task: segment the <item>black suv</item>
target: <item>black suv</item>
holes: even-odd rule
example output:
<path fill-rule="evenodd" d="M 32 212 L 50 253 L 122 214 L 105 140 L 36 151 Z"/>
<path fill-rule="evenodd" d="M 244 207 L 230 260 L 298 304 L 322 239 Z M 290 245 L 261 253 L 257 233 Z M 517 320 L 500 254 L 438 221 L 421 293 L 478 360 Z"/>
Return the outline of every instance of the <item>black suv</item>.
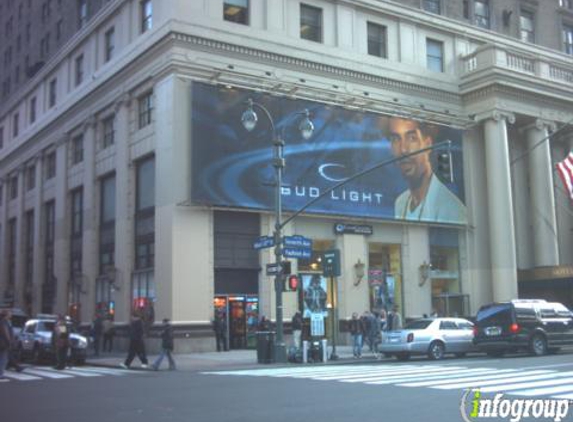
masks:
<path fill-rule="evenodd" d="M 513 352 L 521 350 L 529 351 L 533 355 L 543 355 L 549 352 L 556 352 L 561 346 L 573 344 L 573 313 L 560 303 L 551 303 L 544 300 L 530 300 L 524 299 L 486 305 L 481 307 L 477 314 L 474 329 L 474 342 L 480 350 L 492 356 L 501 356 L 507 352 Z"/>

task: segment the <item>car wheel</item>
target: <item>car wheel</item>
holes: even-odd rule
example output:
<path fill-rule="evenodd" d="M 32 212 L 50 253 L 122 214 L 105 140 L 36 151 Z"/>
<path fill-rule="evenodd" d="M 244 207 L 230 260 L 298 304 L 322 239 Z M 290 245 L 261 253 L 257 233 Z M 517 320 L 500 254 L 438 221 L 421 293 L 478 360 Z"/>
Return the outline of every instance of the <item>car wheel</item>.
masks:
<path fill-rule="evenodd" d="M 428 357 L 433 360 L 439 360 L 443 358 L 445 353 L 445 347 L 443 343 L 439 341 L 435 341 L 430 344 L 428 351 Z"/>
<path fill-rule="evenodd" d="M 396 359 L 400 361 L 405 361 L 409 360 L 411 356 L 410 355 L 409 353 L 399 353 L 395 355 Z"/>
<path fill-rule="evenodd" d="M 539 334 L 535 334 L 532 338 L 530 342 L 530 351 L 533 355 L 537 356 L 541 356 L 547 354 L 547 342 L 544 336 Z"/>
<path fill-rule="evenodd" d="M 465 352 L 461 352 L 459 353 L 455 353 L 455 356 L 458 358 L 462 358 L 466 356 L 466 353 Z"/>

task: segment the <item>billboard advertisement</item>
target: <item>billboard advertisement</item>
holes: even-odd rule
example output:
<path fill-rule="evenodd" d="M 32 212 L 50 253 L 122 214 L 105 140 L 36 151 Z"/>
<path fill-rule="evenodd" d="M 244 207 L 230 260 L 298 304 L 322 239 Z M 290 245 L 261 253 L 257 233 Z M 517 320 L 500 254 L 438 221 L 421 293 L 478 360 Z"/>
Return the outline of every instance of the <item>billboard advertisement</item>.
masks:
<path fill-rule="evenodd" d="M 368 168 L 390 159 L 448 140 L 452 141 L 453 182 L 443 181 L 435 171 L 438 149 L 422 153 L 387 165 L 337 188 L 319 200 L 306 211 L 310 213 L 369 218 L 460 224 L 467 223 L 463 186 L 461 130 L 399 117 L 348 109 L 338 106 L 233 88 L 194 83 L 192 94 L 192 202 L 201 205 L 237 207 L 272 211 L 274 204 L 273 136 L 280 136 L 284 141 L 284 156 L 286 160 L 282 186 L 283 210 L 296 211 L 329 188 Z M 274 134 L 268 117 L 261 109 L 255 108 L 258 117 L 257 126 L 249 133 L 240 122 L 249 98 L 267 109 L 275 127 Z M 311 138 L 305 141 L 299 130 L 301 114 L 307 108 L 315 128 Z"/>

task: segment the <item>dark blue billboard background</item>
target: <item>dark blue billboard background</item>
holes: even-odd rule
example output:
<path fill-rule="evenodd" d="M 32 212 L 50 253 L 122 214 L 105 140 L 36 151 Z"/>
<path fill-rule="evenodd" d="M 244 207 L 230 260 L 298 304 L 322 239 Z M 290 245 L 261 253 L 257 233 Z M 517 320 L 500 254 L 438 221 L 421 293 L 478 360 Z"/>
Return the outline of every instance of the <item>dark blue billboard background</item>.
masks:
<path fill-rule="evenodd" d="M 267 119 L 257 108 L 258 124 L 252 132 L 246 131 L 240 122 L 248 97 L 265 106 L 273 117 L 277 131 L 285 141 L 284 153 L 286 161 L 283 184 L 283 210 L 295 211 L 328 188 L 358 172 L 393 157 L 386 131 L 389 116 L 352 110 L 299 99 L 295 100 L 251 91 L 194 83 L 192 113 L 192 202 L 198 204 L 272 210 L 274 205 L 274 169 L 272 165 L 272 131 Z M 395 208 L 396 197 L 409 189 L 397 164 L 390 164 L 339 188 L 317 202 L 307 212 L 325 214 L 385 219 L 408 218 L 412 216 L 399 216 Z M 464 200 L 462 167 L 461 130 L 438 126 L 438 134 L 434 138 L 435 143 L 448 139 L 453 141 L 453 159 L 454 183 L 447 184 L 447 188 L 462 201 Z M 309 109 L 315 129 L 313 136 L 308 140 L 303 139 L 298 129 L 300 114 L 304 109 Z M 426 217 L 420 211 L 419 220 L 459 224 L 465 223 L 465 217 Z M 434 168 L 437 151 L 433 151 L 431 160 Z"/>

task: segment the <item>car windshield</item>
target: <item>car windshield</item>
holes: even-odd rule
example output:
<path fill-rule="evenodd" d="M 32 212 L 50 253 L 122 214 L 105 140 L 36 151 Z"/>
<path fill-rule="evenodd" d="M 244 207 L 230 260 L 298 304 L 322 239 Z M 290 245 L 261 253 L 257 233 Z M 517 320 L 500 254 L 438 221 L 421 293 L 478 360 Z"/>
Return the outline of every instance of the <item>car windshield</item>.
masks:
<path fill-rule="evenodd" d="M 503 323 L 511 322 L 511 304 L 493 304 L 482 308 L 478 312 L 476 319 L 478 323 L 482 322 L 502 324 Z"/>
<path fill-rule="evenodd" d="M 432 320 L 417 320 L 409 323 L 404 327 L 407 329 L 415 330 L 420 329 L 425 329 L 434 321 Z"/>
<path fill-rule="evenodd" d="M 53 331 L 55 324 L 55 322 L 51 321 L 42 321 L 44 322 L 40 322 L 39 331 Z"/>

